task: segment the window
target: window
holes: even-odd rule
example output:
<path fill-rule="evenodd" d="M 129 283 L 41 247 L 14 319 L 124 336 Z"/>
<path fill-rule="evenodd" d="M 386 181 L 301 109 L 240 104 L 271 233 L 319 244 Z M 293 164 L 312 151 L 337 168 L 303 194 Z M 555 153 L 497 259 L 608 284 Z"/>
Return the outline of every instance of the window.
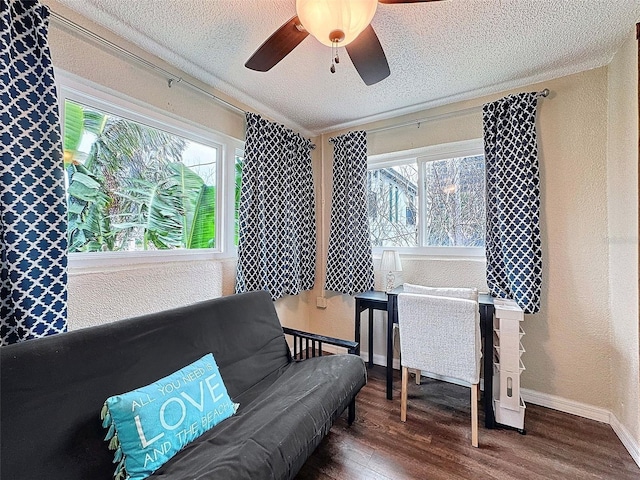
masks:
<path fill-rule="evenodd" d="M 66 99 L 64 109 L 64 154 L 67 189 L 69 252 L 79 252 L 214 248 L 216 244 L 216 196 L 218 149 Z"/>
<path fill-rule="evenodd" d="M 481 140 L 476 140 L 419 149 L 412 151 L 370 157 L 367 181 L 369 196 L 368 208 L 372 247 L 410 248 L 414 251 L 439 254 L 483 254 L 485 225 L 484 180 L 484 159 Z"/>
<path fill-rule="evenodd" d="M 242 143 L 143 105 L 133 104 L 82 84 L 80 89 L 68 87 L 63 80 L 61 91 L 61 108 L 63 115 L 63 139 L 68 215 L 69 252 L 84 257 L 105 252 L 120 252 L 129 258 L 137 252 L 148 259 L 153 253 L 167 255 L 173 252 L 201 251 L 218 252 L 234 250 L 234 224 L 237 196 L 235 182 L 241 167 Z"/>
<path fill-rule="evenodd" d="M 484 247 L 485 230 L 484 173 L 484 155 L 476 155 L 432 161 L 420 162 L 423 170 L 424 220 L 424 231 L 423 246 L 445 246 Z"/>
<path fill-rule="evenodd" d="M 416 207 L 415 202 L 418 192 L 418 171 L 415 160 L 410 163 L 368 170 L 367 179 L 368 189 L 368 204 L 370 232 L 373 246 L 418 246 L 418 234 L 414 211 Z"/>
<path fill-rule="evenodd" d="M 234 246 L 237 247 L 239 239 L 239 208 L 240 204 L 242 171 L 244 158 L 244 152 L 239 149 L 236 150 L 234 162 Z"/>

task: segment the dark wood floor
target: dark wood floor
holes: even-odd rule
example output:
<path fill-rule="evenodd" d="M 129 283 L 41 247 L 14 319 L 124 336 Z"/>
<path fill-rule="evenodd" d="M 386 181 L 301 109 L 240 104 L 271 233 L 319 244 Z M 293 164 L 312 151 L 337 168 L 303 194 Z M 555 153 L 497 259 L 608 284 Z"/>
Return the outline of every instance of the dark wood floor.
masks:
<path fill-rule="evenodd" d="M 481 479 L 617 479 L 640 479 L 640 470 L 612 430 L 608 425 L 533 405 L 527 405 L 525 421 L 526 435 L 503 429 L 487 430 L 481 413 L 478 449 L 472 447 L 470 440 L 470 390 L 466 388 L 425 378 L 420 386 L 410 381 L 407 424 L 400 423 L 400 381 L 394 382 L 394 401 L 385 400 L 384 369 L 375 366 L 369 373 L 368 383 L 358 395 L 356 421 L 350 428 L 344 413 L 298 474 L 297 480 L 324 480 Z"/>

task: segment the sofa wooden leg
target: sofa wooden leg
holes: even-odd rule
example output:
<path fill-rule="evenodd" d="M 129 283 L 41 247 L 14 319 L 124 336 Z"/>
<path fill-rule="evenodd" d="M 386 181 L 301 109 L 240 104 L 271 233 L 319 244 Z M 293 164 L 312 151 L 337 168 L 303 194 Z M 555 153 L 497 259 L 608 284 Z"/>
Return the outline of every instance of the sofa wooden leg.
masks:
<path fill-rule="evenodd" d="M 355 398 L 354 398 L 348 407 L 348 425 L 352 425 L 355 419 Z"/>

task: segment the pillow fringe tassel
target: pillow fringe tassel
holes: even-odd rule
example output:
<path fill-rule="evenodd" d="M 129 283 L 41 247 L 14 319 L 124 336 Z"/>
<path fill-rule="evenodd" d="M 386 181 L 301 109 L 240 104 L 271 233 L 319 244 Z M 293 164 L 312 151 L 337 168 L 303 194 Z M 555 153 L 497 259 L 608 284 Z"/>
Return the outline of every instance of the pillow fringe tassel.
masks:
<path fill-rule="evenodd" d="M 106 429 L 108 425 L 108 430 L 104 440 L 109 441 L 108 448 L 111 450 L 115 450 L 113 463 L 118 463 L 113 475 L 114 475 L 114 480 L 125 480 L 130 477 L 127 473 L 125 463 L 126 457 L 123 453 L 122 450 L 114 422 L 110 414 L 107 404 L 105 403 L 101 410 L 100 416 L 102 421 L 102 426 Z"/>
<path fill-rule="evenodd" d="M 116 463 L 121 461 L 123 458 L 121 445 L 120 447 L 119 445 L 115 452 L 114 457 L 114 459 L 112 463 Z"/>
<path fill-rule="evenodd" d="M 117 480 L 124 479 L 128 478 L 124 464 L 125 463 L 125 459 L 123 458 L 119 463 L 114 472 L 114 480 Z"/>

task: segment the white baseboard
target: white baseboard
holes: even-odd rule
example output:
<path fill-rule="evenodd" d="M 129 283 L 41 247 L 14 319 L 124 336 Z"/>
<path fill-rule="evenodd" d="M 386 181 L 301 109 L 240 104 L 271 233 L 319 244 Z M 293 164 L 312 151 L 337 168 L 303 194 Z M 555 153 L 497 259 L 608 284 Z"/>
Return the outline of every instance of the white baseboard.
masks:
<path fill-rule="evenodd" d="M 608 410 L 550 394 L 544 393 L 522 388 L 521 391 L 521 396 L 526 402 L 567 413 L 594 420 L 600 422 L 609 424 L 610 414 Z"/>
<path fill-rule="evenodd" d="M 373 364 L 386 367 L 386 355 L 383 355 L 374 353 L 373 358 Z M 393 368 L 399 371 L 400 367 L 400 363 L 398 358 L 393 358 Z M 368 351 L 361 351 L 361 358 L 368 362 Z"/>
<path fill-rule="evenodd" d="M 323 351 L 328 353 L 335 354 L 342 354 L 346 353 L 346 352 L 345 348 L 343 348 L 333 345 L 323 343 L 322 348 Z"/>
<path fill-rule="evenodd" d="M 626 428 L 617 418 L 613 413 L 610 413 L 610 418 L 609 423 L 612 428 L 635 462 L 640 468 L 640 445 L 637 440 L 633 438 L 633 437 Z"/>
<path fill-rule="evenodd" d="M 345 353 L 345 349 L 337 346 L 323 343 L 322 350 L 328 353 L 336 354 Z M 373 364 L 381 366 L 386 367 L 386 356 L 384 355 L 374 353 L 373 358 Z M 400 370 L 400 364 L 398 359 L 394 357 L 393 364 L 393 369 Z M 361 351 L 360 356 L 363 360 L 368 361 L 368 352 L 364 351 L 365 352 Z"/>

